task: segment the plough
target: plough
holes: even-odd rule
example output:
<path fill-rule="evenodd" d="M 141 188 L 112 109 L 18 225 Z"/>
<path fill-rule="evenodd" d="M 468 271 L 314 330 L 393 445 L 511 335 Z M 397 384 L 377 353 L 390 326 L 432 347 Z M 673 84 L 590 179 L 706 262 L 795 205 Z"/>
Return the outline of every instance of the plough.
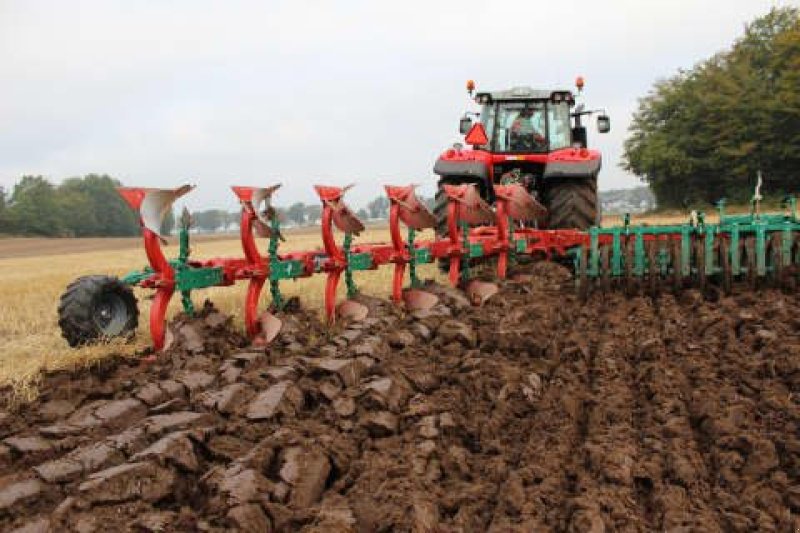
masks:
<path fill-rule="evenodd" d="M 199 259 L 191 257 L 189 216 L 185 210 L 180 222 L 178 258 L 167 260 L 162 247 L 166 240 L 159 234 L 162 219 L 175 201 L 193 189 L 188 185 L 173 189 L 119 188 L 120 195 L 139 214 L 148 266 L 118 279 L 94 275 L 77 279 L 63 295 L 59 309 L 62 332 L 72 346 L 104 338 L 132 334 L 139 314 L 130 288 L 134 286 L 155 290 L 149 317 L 150 332 L 155 350 L 163 349 L 167 335 L 165 320 L 171 296 L 179 292 L 184 312 L 193 313 L 192 290 L 248 282 L 243 314 L 246 333 L 258 344 L 269 344 L 280 330 L 281 322 L 274 314 L 286 305 L 279 282 L 325 274 L 324 312 L 330 325 L 340 316 L 358 320 L 365 317 L 368 309 L 354 298 L 358 293 L 353 273 L 394 265 L 391 300 L 412 310 L 434 305 L 437 297 L 424 291 L 415 267 L 445 259 L 449 260 L 449 281 L 455 286 L 467 286 L 470 280 L 470 264 L 481 259 L 497 257 L 497 277 L 506 278 L 509 262 L 519 254 L 542 258 L 567 257 L 568 251 L 587 240 L 586 233 L 572 230 L 547 231 L 524 227 L 525 220 L 535 220 L 543 209 L 520 184 L 498 185 L 495 210 L 483 201 L 473 185 L 447 186 L 449 235 L 445 238 L 419 241 L 415 234 L 436 225 L 434 216 L 414 193 L 414 186 L 385 186 L 390 205 L 389 229 L 390 243 L 354 244 L 354 239 L 365 227 L 343 200 L 348 187 L 315 186 L 322 205 L 321 225 L 322 249 L 280 253 L 281 227 L 270 200 L 278 187 L 231 187 L 241 203 L 240 235 L 243 257 Z M 262 290 L 268 281 L 271 298 L 270 312 L 258 311 Z M 348 297 L 337 305 L 336 294 L 342 276 L 345 282 Z M 268 238 L 267 254 L 262 254 L 255 237 Z M 473 283 L 472 292 L 486 290 L 485 285 Z M 336 230 L 344 235 L 340 244 L 336 241 Z M 409 287 L 403 289 L 408 270 Z"/>
<path fill-rule="evenodd" d="M 119 188 L 120 195 L 139 214 L 148 266 L 120 278 L 88 275 L 73 282 L 61 298 L 59 325 L 71 346 L 117 336 L 131 336 L 138 323 L 138 312 L 131 287 L 137 286 L 155 291 L 148 319 L 154 350 L 162 350 L 167 342 L 166 315 L 171 296 L 179 292 L 184 312 L 193 314 L 192 291 L 205 288 L 248 282 L 243 315 L 246 332 L 256 345 L 267 345 L 278 335 L 282 324 L 277 314 L 286 304 L 279 282 L 325 274 L 324 314 L 331 325 L 340 317 L 361 321 L 369 309 L 358 300 L 354 273 L 390 265 L 394 267 L 391 300 L 411 310 L 431 308 L 438 298 L 425 290 L 416 270 L 418 265 L 445 261 L 450 284 L 464 288 L 476 305 L 498 289 L 494 285 L 472 279 L 472 264 L 496 258 L 496 276 L 501 279 L 507 277 L 510 263 L 521 255 L 544 260 L 559 259 L 574 264 L 578 292 L 585 298 L 594 290 L 623 286 L 630 295 L 638 292 L 644 281 L 654 297 L 666 281 L 676 290 L 691 284 L 702 289 L 714 282 L 730 293 L 733 281 L 742 279 L 757 287 L 766 278 L 783 287 L 795 288 L 800 267 L 800 229 L 795 200 L 786 199 L 784 214 L 761 214 L 757 199 L 748 215 L 725 215 L 724 204 L 719 204 L 719 223 L 708 223 L 700 212 L 684 225 L 633 226 L 628 216 L 622 226 L 608 228 L 594 227 L 587 231 L 537 228 L 529 222 L 539 220 L 545 210 L 520 183 L 495 184 L 495 206 L 487 205 L 473 184 L 444 185 L 447 202 L 447 236 L 419 241 L 416 233 L 436 226 L 436 219 L 415 194 L 415 186 L 385 186 L 390 205 L 389 242 L 361 244 L 353 242 L 365 226 L 343 200 L 348 187 L 315 186 L 322 205 L 321 227 L 322 247 L 316 250 L 280 252 L 281 224 L 270 202 L 278 187 L 231 187 L 241 204 L 240 235 L 243 256 L 203 259 L 191 258 L 189 214 L 184 210 L 180 225 L 178 258 L 168 260 L 162 249 L 165 240 L 159 233 L 161 221 L 174 202 L 193 188 L 188 185 L 173 189 Z M 268 282 L 271 304 L 260 311 L 261 291 Z M 337 304 L 337 289 L 344 276 L 347 298 Z M 256 237 L 268 239 L 266 254 L 260 251 Z"/>

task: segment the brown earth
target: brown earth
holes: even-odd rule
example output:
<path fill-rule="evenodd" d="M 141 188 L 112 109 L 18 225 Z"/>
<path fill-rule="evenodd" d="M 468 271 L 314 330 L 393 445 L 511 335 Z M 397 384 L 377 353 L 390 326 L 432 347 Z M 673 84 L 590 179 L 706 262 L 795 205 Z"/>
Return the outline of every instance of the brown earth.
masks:
<path fill-rule="evenodd" d="M 533 266 L 535 277 L 506 283 L 482 308 L 472 308 L 460 292 L 434 286 L 443 302 L 431 312 L 412 317 L 378 300 L 365 300 L 373 309 L 367 322 L 340 326 L 329 333 L 310 312 L 289 314 L 280 340 L 268 350 L 250 349 L 222 315 L 207 307 L 198 319 L 177 321 L 175 344 L 159 362 L 150 365 L 119 359 L 87 372 L 47 375 L 37 402 L 0 415 L 0 529 L 32 531 L 216 531 L 234 528 L 250 531 L 796 531 L 800 528 L 800 446 L 798 396 L 800 389 L 800 297 L 775 291 L 707 298 L 694 291 L 657 298 L 598 295 L 584 306 L 565 285 L 567 273 L 551 263 Z"/>

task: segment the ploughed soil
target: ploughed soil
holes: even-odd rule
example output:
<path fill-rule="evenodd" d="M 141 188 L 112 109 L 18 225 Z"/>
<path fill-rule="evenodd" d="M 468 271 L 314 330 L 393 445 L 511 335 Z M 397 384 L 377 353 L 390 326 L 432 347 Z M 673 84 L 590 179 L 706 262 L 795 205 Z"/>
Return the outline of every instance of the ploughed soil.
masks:
<path fill-rule="evenodd" d="M 0 414 L 0 529 L 31 531 L 467 531 L 797 531 L 800 527 L 800 297 L 776 291 L 741 292 L 727 298 L 690 291 L 653 298 L 597 294 L 585 305 L 576 300 L 566 271 L 551 263 L 531 266 L 532 276 L 501 283 L 500 292 L 479 308 L 471 307 L 461 292 L 433 285 L 442 300 L 432 311 L 411 315 L 378 300 L 364 300 L 373 308 L 367 320 L 326 330 L 312 314 L 299 310 L 283 316 L 286 327 L 269 349 L 250 348 L 223 316 L 208 306 L 196 319 L 178 318 L 173 346 L 155 364 L 113 359 L 100 368 L 45 376 L 40 399 Z"/>

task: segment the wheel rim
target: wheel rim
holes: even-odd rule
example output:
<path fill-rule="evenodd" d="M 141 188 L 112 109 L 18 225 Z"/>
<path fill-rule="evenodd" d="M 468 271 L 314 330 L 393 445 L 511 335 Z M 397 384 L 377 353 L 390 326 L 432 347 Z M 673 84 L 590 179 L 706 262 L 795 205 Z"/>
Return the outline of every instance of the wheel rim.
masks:
<path fill-rule="evenodd" d="M 111 337 L 120 335 L 124 330 L 129 318 L 129 313 L 127 305 L 121 295 L 114 293 L 108 293 L 100 296 L 95 300 L 93 308 L 92 319 L 95 325 L 103 336 Z"/>

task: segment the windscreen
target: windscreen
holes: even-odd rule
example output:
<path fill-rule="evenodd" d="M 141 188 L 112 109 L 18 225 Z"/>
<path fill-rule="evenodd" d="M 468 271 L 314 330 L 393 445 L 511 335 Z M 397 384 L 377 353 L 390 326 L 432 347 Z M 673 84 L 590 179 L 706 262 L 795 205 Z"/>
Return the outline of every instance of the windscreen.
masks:
<path fill-rule="evenodd" d="M 570 146 L 570 124 L 569 107 L 566 102 L 556 103 L 540 101 L 530 102 L 501 102 L 484 106 L 481 115 L 482 121 L 492 144 L 483 148 L 498 152 L 545 152 Z"/>

